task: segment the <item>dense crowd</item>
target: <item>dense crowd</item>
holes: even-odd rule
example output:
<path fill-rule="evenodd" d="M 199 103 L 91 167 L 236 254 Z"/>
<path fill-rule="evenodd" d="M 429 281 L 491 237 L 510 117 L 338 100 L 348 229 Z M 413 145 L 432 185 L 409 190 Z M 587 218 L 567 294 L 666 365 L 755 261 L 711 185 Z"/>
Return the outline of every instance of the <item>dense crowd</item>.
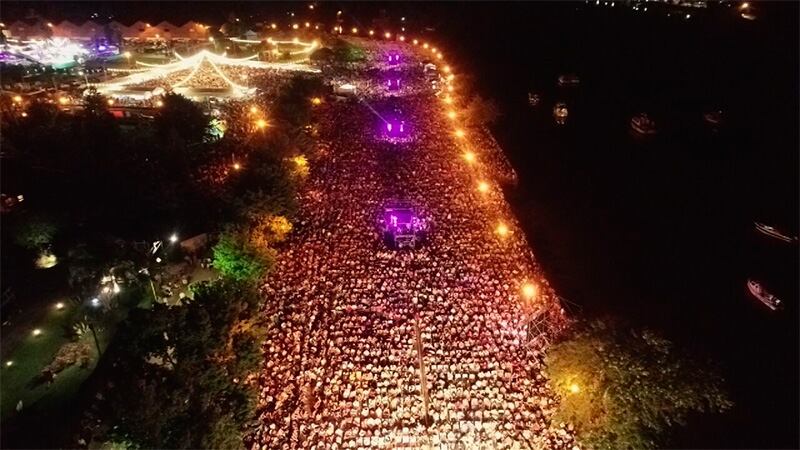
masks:
<path fill-rule="evenodd" d="M 402 68 L 407 84 L 395 94 L 382 87 L 381 72 L 327 74 L 334 83 L 345 79 L 361 87 L 360 101 L 326 103 L 319 111 L 319 149 L 311 163 L 312 171 L 302 191 L 300 212 L 295 230 L 263 288 L 267 313 L 273 325 L 265 341 L 265 365 L 258 379 L 261 389 L 258 425 L 249 435 L 252 449 L 336 449 L 401 448 L 473 449 L 576 448 L 569 425 L 550 422 L 557 403 L 541 372 L 542 354 L 548 338 L 565 324 L 564 312 L 543 276 L 497 184 L 482 192 L 475 188 L 478 179 L 504 180 L 502 154 L 488 134 L 473 129 L 467 139 L 477 158 L 470 164 L 462 158 L 466 144 L 453 136 L 453 126 L 444 115 L 441 101 L 420 74 L 422 66 L 408 54 Z M 431 227 L 426 239 L 418 249 L 397 251 L 386 247 L 378 223 L 384 206 L 393 199 L 407 200 Z M 414 127 L 409 140 L 399 143 L 376 138 L 380 114 L 388 110 L 400 111 Z M 524 282 L 536 283 L 539 293 L 527 303 L 520 293 Z M 501 218 L 510 231 L 502 237 L 494 232 Z"/>

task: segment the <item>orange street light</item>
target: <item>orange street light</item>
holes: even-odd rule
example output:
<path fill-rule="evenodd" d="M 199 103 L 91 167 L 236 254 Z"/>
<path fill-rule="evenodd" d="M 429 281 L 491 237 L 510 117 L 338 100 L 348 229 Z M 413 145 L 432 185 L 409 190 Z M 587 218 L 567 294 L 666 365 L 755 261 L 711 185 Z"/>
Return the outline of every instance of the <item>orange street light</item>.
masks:
<path fill-rule="evenodd" d="M 358 33 L 358 29 L 355 27 L 354 26 L 351 30 L 352 34 L 356 34 Z"/>
<path fill-rule="evenodd" d="M 258 119 L 255 124 L 258 129 L 265 129 L 268 125 L 267 121 L 263 119 Z"/>
<path fill-rule="evenodd" d="M 455 119 L 457 115 L 455 111 L 451 110 L 450 109 L 447 113 L 447 117 L 452 120 L 454 120 Z"/>
<path fill-rule="evenodd" d="M 465 132 L 461 129 L 457 129 L 454 131 L 454 135 L 458 138 L 460 139 L 465 137 Z"/>
<path fill-rule="evenodd" d="M 369 30 L 368 34 L 370 35 L 368 36 L 373 36 L 374 34 L 374 30 Z"/>
<path fill-rule="evenodd" d="M 420 42 L 416 39 L 415 39 L 412 41 L 413 45 L 418 45 L 419 43 Z"/>
<path fill-rule="evenodd" d="M 574 394 L 576 394 L 580 392 L 580 386 L 576 383 L 571 383 L 569 386 L 569 391 Z"/>
<path fill-rule="evenodd" d="M 471 163 L 475 162 L 476 158 L 476 155 L 471 151 L 465 151 L 463 155 L 463 157 L 466 161 L 466 162 L 471 164 Z"/>
<path fill-rule="evenodd" d="M 258 112 L 258 108 L 255 106 L 251 106 L 249 110 L 251 114 L 256 114 Z"/>
<path fill-rule="evenodd" d="M 480 181 L 478 184 L 477 189 L 479 192 L 484 193 L 488 192 L 489 190 L 489 185 L 488 183 L 484 181 Z"/>
<path fill-rule="evenodd" d="M 390 32 L 386 32 L 384 35 L 385 38 L 387 39 L 391 38 L 391 34 Z"/>
<path fill-rule="evenodd" d="M 317 97 L 313 97 L 311 101 L 313 105 L 320 105 L 322 102 L 321 98 Z"/>
<path fill-rule="evenodd" d="M 232 168 L 237 171 L 241 169 L 241 167 L 240 163 L 236 162 L 237 163 L 233 163 Z"/>
<path fill-rule="evenodd" d="M 524 298 L 529 301 L 535 299 L 538 293 L 538 287 L 532 283 L 527 282 L 522 285 L 521 290 Z"/>
<path fill-rule="evenodd" d="M 506 236 L 509 234 L 509 230 L 507 226 L 504 223 L 500 222 L 496 228 L 496 232 L 501 238 Z"/>

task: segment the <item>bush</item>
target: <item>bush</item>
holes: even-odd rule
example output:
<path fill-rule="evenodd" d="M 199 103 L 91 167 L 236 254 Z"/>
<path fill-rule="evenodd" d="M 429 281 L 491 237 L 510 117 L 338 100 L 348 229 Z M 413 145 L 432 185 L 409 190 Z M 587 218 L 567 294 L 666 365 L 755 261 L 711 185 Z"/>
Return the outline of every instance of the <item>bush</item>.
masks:
<path fill-rule="evenodd" d="M 274 252 L 268 248 L 254 244 L 250 236 L 245 232 L 237 230 L 229 230 L 221 234 L 218 244 L 213 247 L 213 266 L 225 277 L 237 281 L 254 282 L 264 276 L 274 263 Z"/>
<path fill-rule="evenodd" d="M 733 406 L 722 388 L 722 378 L 677 352 L 669 341 L 648 330 L 630 330 L 603 322 L 594 322 L 580 329 L 570 338 L 549 348 L 546 356 L 547 372 L 552 387 L 562 397 L 555 420 L 575 424 L 578 439 L 584 446 L 597 449 L 644 449 L 657 447 L 659 436 L 670 426 L 683 423 L 690 413 L 709 411 L 721 412 Z"/>

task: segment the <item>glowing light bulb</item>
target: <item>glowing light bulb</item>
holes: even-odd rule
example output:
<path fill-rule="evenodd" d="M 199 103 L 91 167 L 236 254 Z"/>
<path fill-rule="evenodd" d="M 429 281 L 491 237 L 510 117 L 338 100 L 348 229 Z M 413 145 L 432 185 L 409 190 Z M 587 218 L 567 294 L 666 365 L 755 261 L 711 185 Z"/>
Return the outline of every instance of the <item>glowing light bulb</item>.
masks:
<path fill-rule="evenodd" d="M 416 39 L 415 39 L 412 41 L 413 45 L 418 45 L 419 43 L 420 42 Z"/>
<path fill-rule="evenodd" d="M 537 286 L 531 283 L 524 283 L 522 286 L 522 293 L 525 299 L 530 300 L 534 299 L 538 292 Z"/>
<path fill-rule="evenodd" d="M 8 360 L 7 362 L 6 360 L 6 364 L 5 362 L 6 367 L 10 367 L 14 364 L 12 360 Z"/>
<path fill-rule="evenodd" d="M 470 151 L 466 151 L 465 153 L 464 151 L 463 158 L 469 163 L 473 163 L 476 159 L 476 157 L 474 153 Z"/>
<path fill-rule="evenodd" d="M 488 192 L 489 190 L 489 185 L 488 183 L 484 181 L 480 181 L 477 188 L 479 192 L 484 193 Z"/>
<path fill-rule="evenodd" d="M 500 237 L 504 237 L 508 235 L 509 231 L 508 227 L 503 223 L 501 223 L 503 222 L 499 223 L 495 231 Z"/>
<path fill-rule="evenodd" d="M 42 334 L 42 332 L 41 330 L 37 328 L 32 331 L 33 336 L 38 336 Z"/>
<path fill-rule="evenodd" d="M 368 34 L 371 36 L 375 35 L 374 34 L 374 30 L 369 30 Z"/>
<path fill-rule="evenodd" d="M 241 167 L 240 163 L 237 162 L 232 165 L 233 169 L 238 171 L 239 169 L 240 171 Z"/>
<path fill-rule="evenodd" d="M 454 133 L 457 138 L 464 138 L 465 136 L 465 132 L 461 129 L 456 129 Z"/>
<path fill-rule="evenodd" d="M 358 33 L 358 29 L 355 27 L 354 26 L 351 30 L 352 34 L 356 34 Z"/>
<path fill-rule="evenodd" d="M 385 38 L 387 39 L 391 38 L 391 34 L 390 32 L 386 32 L 384 35 Z"/>
<path fill-rule="evenodd" d="M 316 97 L 312 98 L 312 104 L 315 105 L 319 105 L 323 102 L 322 101 L 319 97 Z"/>
<path fill-rule="evenodd" d="M 57 304 L 56 302 L 55 308 L 58 310 L 62 310 L 64 307 L 64 303 L 62 302 L 58 302 Z"/>
<path fill-rule="evenodd" d="M 171 243 L 174 243 L 178 241 L 178 237 L 177 234 L 173 233 L 174 234 L 170 235 L 169 240 Z"/>
<path fill-rule="evenodd" d="M 451 110 L 447 112 L 447 117 L 452 120 L 454 120 L 455 119 L 457 115 L 455 111 Z"/>

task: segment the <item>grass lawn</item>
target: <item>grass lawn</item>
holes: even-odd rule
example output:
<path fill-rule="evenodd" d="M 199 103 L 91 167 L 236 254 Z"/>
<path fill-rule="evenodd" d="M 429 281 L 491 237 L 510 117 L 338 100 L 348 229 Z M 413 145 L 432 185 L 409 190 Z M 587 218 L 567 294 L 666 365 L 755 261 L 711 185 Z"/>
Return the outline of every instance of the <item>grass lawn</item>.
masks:
<path fill-rule="evenodd" d="M 21 334 L 15 347 L 5 353 L 0 370 L 0 420 L 4 421 L 16 412 L 16 404 L 22 399 L 23 410 L 27 410 L 41 400 L 42 404 L 51 404 L 59 402 L 76 392 L 82 382 L 91 372 L 92 367 L 82 369 L 75 365 L 61 372 L 50 386 L 44 384 L 34 387 L 33 382 L 45 366 L 50 363 L 60 347 L 70 341 L 65 335 L 65 327 L 75 306 L 64 299 L 64 308 L 60 310 L 52 306 L 39 323 L 25 325 L 30 329 L 23 329 L 21 324 L 14 332 Z M 87 340 L 92 351 L 92 365 L 96 363 L 97 355 L 93 342 Z M 35 337 L 32 332 L 35 328 L 41 330 L 41 334 Z M 12 365 L 7 367 L 7 361 L 12 361 Z"/>

